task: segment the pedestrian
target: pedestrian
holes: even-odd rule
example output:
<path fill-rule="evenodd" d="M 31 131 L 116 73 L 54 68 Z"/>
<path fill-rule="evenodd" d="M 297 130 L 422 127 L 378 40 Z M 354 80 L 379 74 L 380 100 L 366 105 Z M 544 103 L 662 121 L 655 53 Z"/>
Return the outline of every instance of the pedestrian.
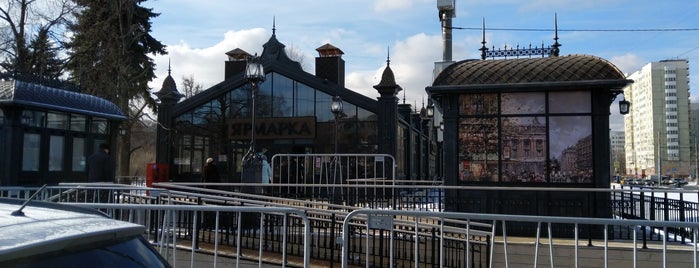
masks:
<path fill-rule="evenodd" d="M 262 169 L 261 172 L 262 176 L 261 181 L 262 184 L 271 184 L 272 182 L 272 169 L 270 164 L 267 159 L 267 155 L 261 154 Z M 262 191 L 263 195 L 266 192 L 273 192 L 270 190 L 265 190 L 270 186 L 263 186 Z"/>
<path fill-rule="evenodd" d="M 114 182 L 114 163 L 110 154 L 110 148 L 108 144 L 103 143 L 99 145 L 99 150 L 95 152 L 95 153 L 88 157 L 87 162 L 87 166 L 88 182 Z"/>
<path fill-rule="evenodd" d="M 206 163 L 204 167 L 203 166 L 202 177 L 202 182 L 205 183 L 218 183 L 220 182 L 220 178 L 218 170 L 215 164 L 214 163 L 214 159 L 210 157 L 206 159 Z"/>

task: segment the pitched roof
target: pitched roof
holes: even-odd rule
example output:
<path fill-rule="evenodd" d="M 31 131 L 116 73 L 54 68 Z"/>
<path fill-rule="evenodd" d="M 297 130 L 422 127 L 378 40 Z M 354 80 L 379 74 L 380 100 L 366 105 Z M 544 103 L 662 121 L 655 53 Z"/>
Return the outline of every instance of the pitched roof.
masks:
<path fill-rule="evenodd" d="M 504 86 L 508 85 L 533 83 L 534 84 L 564 82 L 615 81 L 620 82 L 624 81 L 624 85 L 629 82 L 618 68 L 609 62 L 601 58 L 588 55 L 568 55 L 570 56 L 518 59 L 492 60 L 466 60 L 454 63 L 443 70 L 434 80 L 433 87 L 452 85 L 462 85 L 472 88 L 479 87 L 491 87 L 495 85 Z"/>
<path fill-rule="evenodd" d="M 30 83 L 14 80 L 5 80 L 0 82 L 0 104 L 16 104 L 66 112 L 103 117 L 113 119 L 123 120 L 127 118 L 122 111 L 113 103 L 96 96 Z"/>

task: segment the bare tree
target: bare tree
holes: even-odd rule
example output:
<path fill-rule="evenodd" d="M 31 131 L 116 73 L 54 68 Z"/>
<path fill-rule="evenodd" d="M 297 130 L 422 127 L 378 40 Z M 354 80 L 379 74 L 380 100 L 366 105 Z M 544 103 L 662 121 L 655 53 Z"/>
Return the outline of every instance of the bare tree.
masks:
<path fill-rule="evenodd" d="M 191 74 L 188 76 L 184 76 L 182 77 L 183 93 L 185 95 L 185 99 L 189 98 L 195 95 L 204 90 L 202 84 L 198 83 L 196 83 L 194 78 Z"/>
<path fill-rule="evenodd" d="M 305 58 L 302 52 L 297 48 L 292 45 L 288 47 L 284 50 L 289 58 L 290 59 L 299 63 L 304 70 L 308 67 L 304 65 Z"/>
<path fill-rule="evenodd" d="M 75 4 L 72 0 L 6 0 L 0 2 L 0 60 L 1 58 L 0 68 L 7 72 L 11 71 L 22 74 L 32 74 L 32 62 L 31 57 L 38 54 L 32 52 L 28 44 L 29 40 L 40 33 L 46 36 L 39 39 L 49 37 L 57 44 L 63 48 L 63 34 L 66 26 L 73 18 L 73 13 L 77 8 Z"/>

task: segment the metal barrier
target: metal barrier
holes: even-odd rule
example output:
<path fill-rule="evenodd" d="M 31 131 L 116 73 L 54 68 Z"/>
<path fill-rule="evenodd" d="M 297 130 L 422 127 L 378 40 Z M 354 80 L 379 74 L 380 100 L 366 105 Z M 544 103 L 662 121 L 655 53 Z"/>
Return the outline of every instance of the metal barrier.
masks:
<path fill-rule="evenodd" d="M 401 237 L 394 235 L 398 226 L 394 220 L 396 216 L 413 217 L 415 222 L 415 234 L 419 233 L 419 225 L 426 220 L 431 221 L 439 226 L 436 236 L 439 241 L 438 247 L 444 250 L 438 250 L 439 267 L 445 267 L 448 259 L 445 255 L 447 242 L 455 236 L 446 219 L 458 219 L 466 222 L 462 230 L 468 237 L 473 231 L 473 222 L 491 222 L 493 238 L 498 225 L 503 229 L 501 238 L 503 254 L 502 263 L 494 263 L 495 257 L 495 244 L 499 241 L 493 241 L 490 245 L 491 254 L 486 267 L 508 267 L 512 265 L 508 251 L 507 225 L 514 223 L 534 223 L 537 227 L 537 236 L 530 241 L 534 242 L 533 266 L 537 267 L 542 264 L 539 260 L 539 246 L 541 242 L 542 225 L 547 226 L 546 242 L 549 247 L 549 267 L 566 266 L 580 267 L 579 233 L 581 225 L 599 226 L 604 238 L 604 267 L 609 267 L 609 241 L 607 235 L 611 226 L 634 226 L 634 232 L 643 226 L 654 226 L 661 229 L 666 233 L 668 228 L 686 228 L 691 229 L 691 241 L 696 241 L 699 223 L 691 222 L 683 222 L 631 220 L 565 217 L 552 217 L 459 213 L 420 211 L 400 211 L 390 210 L 360 209 L 349 213 L 343 222 L 342 233 L 342 267 L 347 268 L 350 264 L 365 266 L 376 265 L 369 256 L 352 256 L 348 250 L 354 245 L 364 243 L 364 248 L 370 248 L 370 241 L 377 239 L 376 232 L 389 234 L 379 239 L 386 239 L 391 248 L 387 267 L 394 267 L 398 264 L 393 249 Z M 573 247 L 574 257 L 571 264 L 568 255 L 562 254 L 561 259 L 555 259 L 554 248 L 554 238 L 551 233 L 551 226 L 559 224 L 572 225 L 574 232 Z M 418 257 L 422 249 L 428 246 L 418 239 L 411 239 L 415 251 L 414 266 L 418 267 Z M 662 248 L 662 267 L 668 267 L 668 245 L 663 239 Z M 697 268 L 697 243 L 691 243 L 692 247 L 690 263 Z M 637 242 L 634 237 L 633 244 L 633 268 L 639 263 Z M 467 258 L 466 262 L 455 266 L 475 267 L 484 265 Z M 469 239 L 463 241 L 467 250 L 476 244 Z M 519 260 L 515 265 L 524 265 Z M 357 222 L 366 222 L 366 224 L 357 224 Z M 592 266 L 589 262 L 583 266 Z"/>
<path fill-rule="evenodd" d="M 210 250 L 213 255 L 213 260 L 197 260 L 197 253 L 204 249 L 197 244 L 198 240 L 191 238 L 205 235 L 198 232 L 190 233 L 191 243 L 189 247 L 190 255 L 190 267 L 198 267 L 203 265 L 199 262 L 212 263 L 215 268 L 219 262 L 219 255 L 221 238 L 227 230 L 221 229 L 219 223 L 224 215 L 235 214 L 237 219 L 237 227 L 234 245 L 236 265 L 253 257 L 257 260 L 258 265 L 262 265 L 266 252 L 266 248 L 276 246 L 269 244 L 266 238 L 269 216 L 275 216 L 283 219 L 282 230 L 286 230 L 290 213 L 302 221 L 304 227 L 301 235 L 303 239 L 303 267 L 310 267 L 310 220 L 302 210 L 290 208 L 270 207 L 187 205 L 141 205 L 119 204 L 75 203 L 78 206 L 116 211 L 115 218 L 140 224 L 144 224 L 141 218 L 133 215 L 146 215 L 146 219 L 153 219 L 156 215 L 155 222 L 161 232 L 150 239 L 157 244 L 161 254 L 176 268 L 178 263 L 178 249 L 188 248 L 185 245 L 177 240 L 181 233 L 187 233 L 193 230 L 200 230 L 199 217 L 206 212 L 214 213 L 214 225 L 209 227 L 209 235 L 214 234 L 213 246 Z M 252 242 L 257 249 L 257 255 L 251 252 L 244 252 L 242 233 L 250 230 L 245 230 L 242 222 L 245 217 L 244 213 L 260 214 L 256 240 Z M 285 244 L 289 234 L 283 231 L 281 240 L 282 256 L 281 266 L 285 268 L 288 261 Z M 192 216 L 191 229 L 181 225 L 178 219 Z"/>
<path fill-rule="evenodd" d="M 106 203 L 87 205 L 99 208 L 115 218 L 136 222 L 148 227 L 147 238 L 161 246 L 176 245 L 178 249 L 186 248 L 195 252 L 210 252 L 215 258 L 221 255 L 250 258 L 261 262 L 259 251 L 261 246 L 267 259 L 271 255 L 282 264 L 304 265 L 307 253 L 311 261 L 320 261 L 329 266 L 341 260 L 348 265 L 470 267 L 497 267 L 509 264 L 515 254 L 508 250 L 508 231 L 524 226 L 533 226 L 537 236 L 526 241 L 535 242 L 534 264 L 538 264 L 540 231 L 548 231 L 550 264 L 562 265 L 564 261 L 554 259 L 552 239 L 569 239 L 574 242 L 575 262 L 566 266 L 578 265 L 578 244 L 586 241 L 588 246 L 604 242 L 604 263 L 608 263 L 607 240 L 629 244 L 633 243 L 634 264 L 637 258 L 636 241 L 643 240 L 643 248 L 654 248 L 651 242 L 663 244 L 662 258 L 667 258 L 666 245 L 683 248 L 694 245 L 697 230 L 696 203 L 686 200 L 699 195 L 696 191 L 669 189 L 611 189 L 527 187 L 485 187 L 443 186 L 439 180 L 416 181 L 372 179 L 355 168 L 350 172 L 345 168 L 339 169 L 342 178 L 355 174 L 351 179 L 334 180 L 331 176 L 337 172 L 324 169 L 322 163 L 317 171 L 309 166 L 303 174 L 319 174 L 308 183 L 307 179 L 280 183 L 275 180 L 272 184 L 194 183 L 157 183 L 151 188 L 112 184 L 67 184 L 49 187 L 38 195 L 41 200 L 75 203 Z M 593 196 L 609 196 L 610 204 L 601 204 L 614 213 L 608 219 L 482 214 L 444 212 L 445 202 L 460 202 L 460 200 L 444 200 L 444 191 L 463 189 L 475 191 L 507 191 L 576 192 Z M 39 188 L 0 187 L 0 197 L 27 198 Z M 299 155 L 295 161 L 323 163 L 323 155 Z M 307 221 L 297 213 L 267 212 L 260 209 L 267 207 L 303 212 Z M 355 155 L 337 158 L 345 166 L 358 166 L 346 161 L 362 159 Z M 670 194 L 678 195 L 681 202 L 656 199 Z M 292 160 L 293 155 L 279 155 L 272 161 Z M 263 193 L 243 191 L 250 186 L 265 189 Z M 640 213 L 656 218 L 651 220 L 629 217 Z M 164 206 L 183 207 L 181 212 L 169 207 L 165 211 L 151 206 Z M 552 233 L 552 228 L 567 234 Z M 690 263 L 697 264 L 695 256 Z"/>
<path fill-rule="evenodd" d="M 361 208 L 343 204 L 329 203 L 327 199 L 309 200 L 297 199 L 245 193 L 236 190 L 244 186 L 237 184 L 211 184 L 205 189 L 201 183 L 157 183 L 156 186 L 169 189 L 169 198 L 173 204 L 201 204 L 261 206 L 294 208 L 302 210 L 308 215 L 311 225 L 311 242 L 314 246 L 310 250 L 311 258 L 331 267 L 336 263 L 338 264 L 341 252 L 337 239 L 340 235 L 341 225 L 348 212 Z M 479 259 L 487 259 L 490 232 L 472 232 L 470 239 L 479 245 L 476 250 L 470 249 L 472 257 Z M 368 253 L 365 247 L 354 247 L 349 251 L 356 255 L 367 254 L 378 260 L 388 260 L 387 243 L 377 243 Z M 451 254 L 453 261 L 462 262 L 464 257 L 467 253 L 467 249 L 460 247 L 456 239 L 462 241 L 467 238 L 460 234 L 461 237 L 455 237 L 454 244 L 446 253 Z M 436 241 L 434 230 L 437 226 L 428 222 L 424 222 L 420 225 L 421 230 L 417 237 L 423 241 Z M 395 219 L 400 225 L 401 231 L 396 233 L 406 238 L 415 234 L 411 230 L 415 227 L 410 219 Z M 411 259 L 414 252 L 410 247 L 410 243 L 405 242 L 395 250 L 401 258 Z M 424 258 L 419 261 L 420 265 L 429 266 L 437 265 L 436 259 Z M 270 233 L 270 239 L 274 240 L 275 234 L 280 231 L 282 227 L 272 227 Z M 298 248 L 298 239 L 291 239 L 283 244 Z M 490 224 L 474 224 L 485 230 L 490 230 Z M 278 252 L 279 248 L 268 248 L 267 252 Z M 295 225 L 292 220 L 289 226 L 291 233 Z M 456 235 L 460 233 L 458 228 L 452 231 Z M 211 243 L 205 239 L 199 239 L 203 243 Z M 464 223 L 453 221 L 454 226 Z M 436 256 L 436 252 L 430 252 L 429 255 Z M 312 185 L 299 185 L 303 187 L 312 187 Z M 291 256 L 300 252 L 291 252 Z M 378 262 L 377 266 L 386 266 Z M 329 185 L 333 187 L 341 187 L 338 185 Z M 437 246 L 433 250 L 439 250 Z M 243 234 L 244 238 L 248 234 Z M 275 221 L 271 221 L 273 225 Z"/>
<path fill-rule="evenodd" d="M 396 169 L 395 159 L 391 155 L 383 154 L 277 154 L 272 157 L 271 162 L 273 177 L 272 182 L 275 186 L 272 192 L 277 196 L 299 199 L 309 198 L 326 200 L 333 203 L 341 202 L 348 205 L 359 204 L 367 204 L 373 207 L 388 206 L 388 203 L 376 203 L 377 198 L 381 200 L 388 200 L 395 196 L 394 190 Z M 367 187 L 369 186 L 382 186 L 380 187 Z"/>

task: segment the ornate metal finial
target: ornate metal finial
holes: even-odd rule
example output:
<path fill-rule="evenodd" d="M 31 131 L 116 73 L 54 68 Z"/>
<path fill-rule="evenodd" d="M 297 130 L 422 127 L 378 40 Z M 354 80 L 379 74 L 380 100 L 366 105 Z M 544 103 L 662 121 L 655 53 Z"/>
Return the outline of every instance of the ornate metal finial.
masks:
<path fill-rule="evenodd" d="M 557 13 L 555 13 L 554 22 L 554 39 L 555 41 L 553 45 L 552 46 L 551 56 L 558 57 L 559 55 L 560 49 L 558 48 L 562 45 L 558 43 L 557 26 Z"/>
<path fill-rule="evenodd" d="M 486 46 L 485 33 L 485 20 L 483 16 L 482 21 L 482 46 L 479 50 L 481 51 L 481 59 L 484 60 L 486 59 L 486 56 L 488 49 Z"/>
<path fill-rule="evenodd" d="M 172 75 L 171 74 L 171 58 L 168 58 L 168 76 Z"/>
<path fill-rule="evenodd" d="M 276 18 L 277 17 L 273 16 L 273 30 L 272 28 L 273 32 L 273 35 L 276 35 Z"/>
<path fill-rule="evenodd" d="M 406 102 L 406 92 L 404 89 L 403 94 L 403 104 L 407 103 Z"/>
<path fill-rule="evenodd" d="M 386 63 L 387 61 L 387 66 L 391 65 L 390 64 L 390 46 L 387 46 L 387 58 Z"/>

